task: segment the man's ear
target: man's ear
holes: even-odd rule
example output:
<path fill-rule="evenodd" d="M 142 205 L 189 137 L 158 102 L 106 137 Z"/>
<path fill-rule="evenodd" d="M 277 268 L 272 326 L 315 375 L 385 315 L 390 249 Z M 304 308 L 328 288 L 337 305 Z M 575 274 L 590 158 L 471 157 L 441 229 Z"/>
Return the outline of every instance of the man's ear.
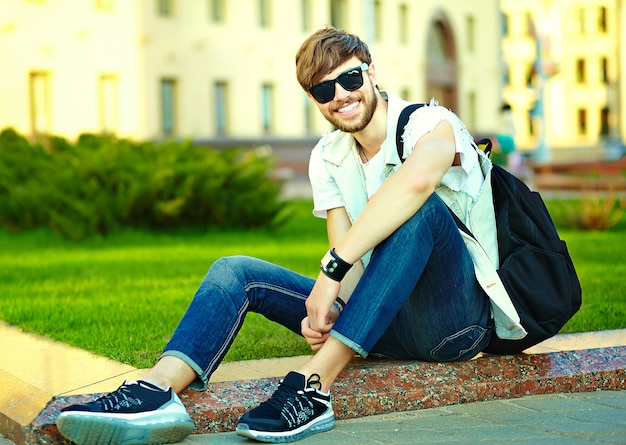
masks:
<path fill-rule="evenodd" d="M 376 69 L 374 64 L 373 63 L 368 66 L 367 74 L 370 76 L 374 85 L 376 85 L 377 84 L 376 79 L 377 81 L 376 73 Z"/>

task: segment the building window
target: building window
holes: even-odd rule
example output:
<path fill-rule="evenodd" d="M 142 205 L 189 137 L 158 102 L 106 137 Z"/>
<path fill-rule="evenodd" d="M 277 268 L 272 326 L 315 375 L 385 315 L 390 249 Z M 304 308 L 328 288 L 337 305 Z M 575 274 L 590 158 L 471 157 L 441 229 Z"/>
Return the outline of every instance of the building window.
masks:
<path fill-rule="evenodd" d="M 307 31 L 311 29 L 312 25 L 312 0 L 301 0 L 301 23 L 302 31 Z"/>
<path fill-rule="evenodd" d="M 509 63 L 504 62 L 502 72 L 502 79 L 503 85 L 511 85 L 511 69 L 508 64 Z"/>
<path fill-rule="evenodd" d="M 427 59 L 434 62 L 444 62 L 449 59 L 449 46 L 447 40 L 445 27 L 439 20 L 431 25 L 428 35 Z"/>
<path fill-rule="evenodd" d="M 225 0 L 209 0 L 209 6 L 210 18 L 212 22 L 217 23 L 224 23 L 226 19 L 226 9 Z"/>
<path fill-rule="evenodd" d="M 502 36 L 509 36 L 510 30 L 510 19 L 508 15 L 503 13 L 501 15 L 501 30 Z"/>
<path fill-rule="evenodd" d="M 470 52 L 474 52 L 475 48 L 475 20 L 473 15 L 468 15 L 466 18 L 466 24 L 467 32 L 466 36 L 467 46 L 467 50 Z"/>
<path fill-rule="evenodd" d="M 100 123 L 100 131 L 105 134 L 115 134 L 118 129 L 119 115 L 119 102 L 118 77 L 112 74 L 104 74 L 99 77 L 98 94 L 99 117 Z"/>
<path fill-rule="evenodd" d="M 100 11 L 102 11 L 109 12 L 113 10 L 114 2 L 114 0 L 95 0 L 95 8 Z"/>
<path fill-rule="evenodd" d="M 219 136 L 223 136 L 227 135 L 227 114 L 228 92 L 227 82 L 221 81 L 217 81 L 214 86 L 215 121 L 216 127 L 216 134 Z"/>
<path fill-rule="evenodd" d="M 598 31 L 601 33 L 606 33 L 608 29 L 607 24 L 607 8 L 605 7 L 600 7 L 598 11 Z"/>
<path fill-rule="evenodd" d="M 271 25 L 271 10 L 270 12 L 271 3 L 270 5 L 271 0 L 257 0 L 258 4 L 259 24 L 262 28 L 269 28 Z"/>
<path fill-rule="evenodd" d="M 474 91 L 470 91 L 468 95 L 468 108 L 469 112 L 468 115 L 468 119 L 466 123 L 470 129 L 476 129 L 476 123 L 478 110 L 476 93 Z"/>
<path fill-rule="evenodd" d="M 578 134 L 581 136 L 585 136 L 587 133 L 587 111 L 581 108 L 577 110 L 577 122 Z"/>
<path fill-rule="evenodd" d="M 50 75 L 46 72 L 31 72 L 29 80 L 30 106 L 30 116 L 32 133 L 36 135 L 46 134 L 50 133 L 51 127 L 51 110 L 50 87 Z"/>
<path fill-rule="evenodd" d="M 173 15 L 174 10 L 173 1 L 174 0 L 156 0 L 157 2 L 157 11 L 160 16 L 168 17 Z"/>
<path fill-rule="evenodd" d="M 586 64 L 584 59 L 577 59 L 576 62 L 576 79 L 577 83 L 585 83 L 586 79 Z"/>
<path fill-rule="evenodd" d="M 382 2 L 379 0 L 373 2 L 373 36 L 374 40 L 378 42 L 382 41 L 383 35 L 383 19 Z"/>
<path fill-rule="evenodd" d="M 610 132 L 609 123 L 609 108 L 605 107 L 601 109 L 600 118 L 600 134 L 603 136 L 608 136 Z"/>
<path fill-rule="evenodd" d="M 307 95 L 303 94 L 304 113 L 305 131 L 307 135 L 313 134 L 314 131 L 313 126 L 315 109 L 311 101 Z"/>
<path fill-rule="evenodd" d="M 331 26 L 338 28 L 345 28 L 347 23 L 346 24 L 347 10 L 347 4 L 346 0 L 331 0 Z"/>
<path fill-rule="evenodd" d="M 408 6 L 405 4 L 401 4 L 399 7 L 398 34 L 399 42 L 402 44 L 408 44 L 409 38 L 409 21 Z"/>
<path fill-rule="evenodd" d="M 273 90 L 274 88 L 272 84 L 267 83 L 262 85 L 261 110 L 262 123 L 263 131 L 267 134 L 272 133 L 273 123 L 273 111 L 274 107 L 273 98 Z"/>
<path fill-rule="evenodd" d="M 605 56 L 600 59 L 600 74 L 601 82 L 605 84 L 609 84 L 608 65 L 608 60 Z"/>
<path fill-rule="evenodd" d="M 170 136 L 175 134 L 176 130 L 176 95 L 177 91 L 176 84 L 176 80 L 171 78 L 162 78 L 160 86 L 161 118 L 161 131 L 164 136 Z"/>

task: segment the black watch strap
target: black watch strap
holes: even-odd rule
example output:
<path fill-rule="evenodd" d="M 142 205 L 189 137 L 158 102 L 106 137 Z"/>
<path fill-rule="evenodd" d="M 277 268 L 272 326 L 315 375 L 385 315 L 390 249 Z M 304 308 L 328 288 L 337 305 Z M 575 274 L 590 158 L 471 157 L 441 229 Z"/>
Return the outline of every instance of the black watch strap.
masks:
<path fill-rule="evenodd" d="M 352 266 L 337 255 L 334 248 L 326 254 L 322 260 L 320 267 L 321 271 L 328 277 L 335 281 L 341 281 L 345 276 Z"/>

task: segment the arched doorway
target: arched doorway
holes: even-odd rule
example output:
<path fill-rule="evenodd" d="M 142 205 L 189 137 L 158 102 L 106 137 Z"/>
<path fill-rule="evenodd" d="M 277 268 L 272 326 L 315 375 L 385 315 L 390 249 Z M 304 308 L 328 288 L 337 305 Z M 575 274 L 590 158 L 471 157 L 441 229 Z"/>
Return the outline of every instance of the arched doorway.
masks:
<path fill-rule="evenodd" d="M 437 12 L 433 17 L 429 27 L 426 44 L 427 65 L 426 76 L 427 83 L 426 90 L 428 100 L 433 97 L 442 105 L 453 110 L 457 110 L 457 68 L 455 39 L 449 21 L 443 12 Z"/>

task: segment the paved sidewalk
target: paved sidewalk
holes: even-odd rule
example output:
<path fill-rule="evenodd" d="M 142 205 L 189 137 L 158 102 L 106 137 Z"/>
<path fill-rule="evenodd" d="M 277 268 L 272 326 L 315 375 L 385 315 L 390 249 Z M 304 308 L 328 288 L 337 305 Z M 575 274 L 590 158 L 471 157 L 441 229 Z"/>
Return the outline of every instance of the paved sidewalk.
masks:
<path fill-rule="evenodd" d="M 311 436 L 296 443 L 306 445 L 421 444 L 466 444 L 470 443 L 505 444 L 626 444 L 626 391 L 604 391 L 600 392 L 530 396 L 518 399 L 473 403 L 401 413 L 387 414 L 337 422 L 333 431 Z M 187 444 L 212 445 L 231 444 L 254 444 L 232 432 L 206 435 L 192 435 L 182 443 Z"/>
<path fill-rule="evenodd" d="M 475 443 L 498 444 L 626 444 L 626 390 L 567 394 L 530 396 L 518 399 L 480 402 L 400 413 L 387 414 L 337 422 L 335 428 L 330 432 L 314 435 L 296 443 L 303 445 L 352 445 L 383 444 L 387 445 L 404 444 L 460 444 Z M 238 436 L 233 432 L 191 436 L 181 443 L 188 445 L 209 445 L 250 444 L 257 443 Z M 0 445 L 13 445 L 8 439 L 0 437 Z"/>

